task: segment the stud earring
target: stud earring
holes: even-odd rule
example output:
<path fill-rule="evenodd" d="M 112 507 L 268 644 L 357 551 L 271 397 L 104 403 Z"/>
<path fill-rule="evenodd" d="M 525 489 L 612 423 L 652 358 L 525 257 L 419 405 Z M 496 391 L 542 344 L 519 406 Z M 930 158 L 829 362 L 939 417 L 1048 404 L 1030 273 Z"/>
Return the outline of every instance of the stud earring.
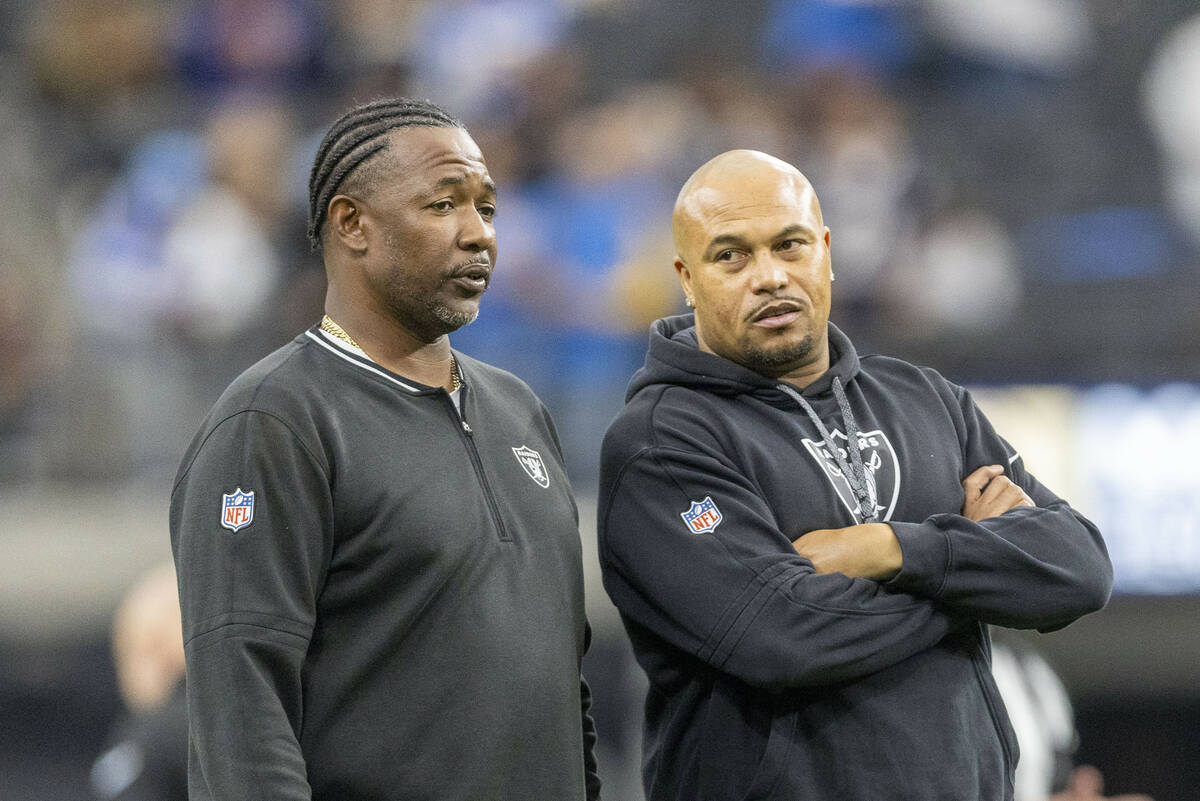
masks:
<path fill-rule="evenodd" d="M 690 308 L 694 308 L 694 299 L 691 297 L 685 297 L 685 304 Z"/>

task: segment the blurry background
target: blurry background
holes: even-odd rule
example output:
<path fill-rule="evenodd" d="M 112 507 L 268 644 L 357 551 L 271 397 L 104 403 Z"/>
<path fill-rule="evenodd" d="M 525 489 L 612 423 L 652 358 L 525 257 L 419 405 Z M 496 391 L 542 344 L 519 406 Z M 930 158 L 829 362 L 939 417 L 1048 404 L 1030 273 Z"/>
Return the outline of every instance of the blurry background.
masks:
<path fill-rule="evenodd" d="M 165 510 L 177 462 L 206 409 L 236 373 L 320 319 L 324 272 L 304 240 L 307 171 L 323 130 L 348 106 L 389 94 L 428 96 L 468 123 L 499 185 L 499 268 L 478 322 L 452 336 L 455 347 L 519 373 L 555 414 L 591 540 L 598 442 L 642 356 L 649 321 L 682 310 L 669 234 L 670 208 L 679 185 L 703 161 L 728 147 L 760 148 L 797 164 L 815 183 L 831 230 L 837 278 L 833 318 L 867 352 L 884 352 L 933 366 L 972 388 L 1036 473 L 1102 525 L 1116 565 L 1118 589 L 1109 610 L 1035 642 L 1062 676 L 1076 704 L 1080 760 L 1102 768 L 1111 791 L 1144 791 L 1161 801 L 1195 798 L 1200 781 L 1200 623 L 1200 57 L 1200 4 L 1194 0 L 856 0 L 441 0 L 5 0 L 0 14 L 0 800 L 88 798 L 90 769 L 120 708 L 110 652 L 109 619 L 132 578 L 169 555 Z M 595 692 L 608 800 L 636 800 L 641 679 L 593 569 L 588 600 L 597 638 L 586 668 Z"/>

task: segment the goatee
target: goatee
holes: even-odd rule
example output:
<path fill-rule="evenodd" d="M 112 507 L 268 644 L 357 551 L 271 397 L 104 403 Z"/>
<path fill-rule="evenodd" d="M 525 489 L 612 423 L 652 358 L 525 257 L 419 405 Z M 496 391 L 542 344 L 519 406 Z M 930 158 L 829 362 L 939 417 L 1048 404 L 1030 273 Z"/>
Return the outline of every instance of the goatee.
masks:
<path fill-rule="evenodd" d="M 777 348 L 766 348 L 758 346 L 751 346 L 743 353 L 742 365 L 753 371 L 765 376 L 776 378 L 786 374 L 798 364 L 802 364 L 811 359 L 816 347 L 814 335 L 810 334 L 799 340 Z"/>
<path fill-rule="evenodd" d="M 478 307 L 468 311 L 456 311 L 439 302 L 435 298 L 430 298 L 426 305 L 430 312 L 447 327 L 447 334 L 473 322 L 477 318 L 479 311 Z"/>

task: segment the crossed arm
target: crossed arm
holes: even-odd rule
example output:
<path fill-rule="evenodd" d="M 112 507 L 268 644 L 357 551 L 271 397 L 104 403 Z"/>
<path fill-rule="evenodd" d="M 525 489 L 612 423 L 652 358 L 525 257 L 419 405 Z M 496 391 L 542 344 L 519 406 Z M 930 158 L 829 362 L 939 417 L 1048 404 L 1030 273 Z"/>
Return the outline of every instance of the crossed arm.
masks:
<path fill-rule="evenodd" d="M 875 580 L 887 587 L 932 600 L 951 613 L 994 625 L 1052 631 L 1104 606 L 1111 587 L 1111 565 L 1096 527 L 1028 475 L 1020 486 L 1005 476 L 1000 466 L 987 464 L 964 478 L 965 501 L 961 514 L 937 514 L 920 523 L 896 522 L 811 531 L 794 540 L 793 548 L 812 563 L 817 573 L 841 573 L 851 577 Z"/>
<path fill-rule="evenodd" d="M 792 542 L 795 550 L 813 563 L 817 573 L 841 573 L 850 577 L 885 581 L 894 578 L 904 564 L 901 546 L 891 526 L 886 523 L 869 523 L 834 529 L 819 529 L 808 532 Z M 1003 474 L 1004 468 L 999 465 L 984 465 L 973 472 L 962 481 L 966 496 L 961 516 L 976 522 L 1000 515 L 1019 506 L 1036 506 L 1031 498 L 1016 484 Z"/>

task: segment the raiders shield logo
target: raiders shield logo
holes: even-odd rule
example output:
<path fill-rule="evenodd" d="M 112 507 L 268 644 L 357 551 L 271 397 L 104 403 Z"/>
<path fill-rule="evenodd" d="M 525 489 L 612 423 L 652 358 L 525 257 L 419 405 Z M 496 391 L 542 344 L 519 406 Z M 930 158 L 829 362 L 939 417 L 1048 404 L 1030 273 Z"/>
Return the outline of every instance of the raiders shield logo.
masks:
<path fill-rule="evenodd" d="M 857 443 L 866 473 L 868 489 L 880 521 L 890 520 L 898 499 L 900 484 L 899 463 L 893 447 L 885 434 L 880 430 L 860 433 Z M 837 460 L 821 440 L 802 439 L 805 447 L 822 468 L 846 508 L 857 521 L 863 521 L 853 492 L 847 479 L 838 465 Z M 847 436 L 836 428 L 831 435 L 848 464 L 851 458 L 845 448 Z"/>
<path fill-rule="evenodd" d="M 544 488 L 548 487 L 550 480 L 544 464 L 539 453 L 525 446 L 511 448 L 526 473 L 540 486 Z"/>

